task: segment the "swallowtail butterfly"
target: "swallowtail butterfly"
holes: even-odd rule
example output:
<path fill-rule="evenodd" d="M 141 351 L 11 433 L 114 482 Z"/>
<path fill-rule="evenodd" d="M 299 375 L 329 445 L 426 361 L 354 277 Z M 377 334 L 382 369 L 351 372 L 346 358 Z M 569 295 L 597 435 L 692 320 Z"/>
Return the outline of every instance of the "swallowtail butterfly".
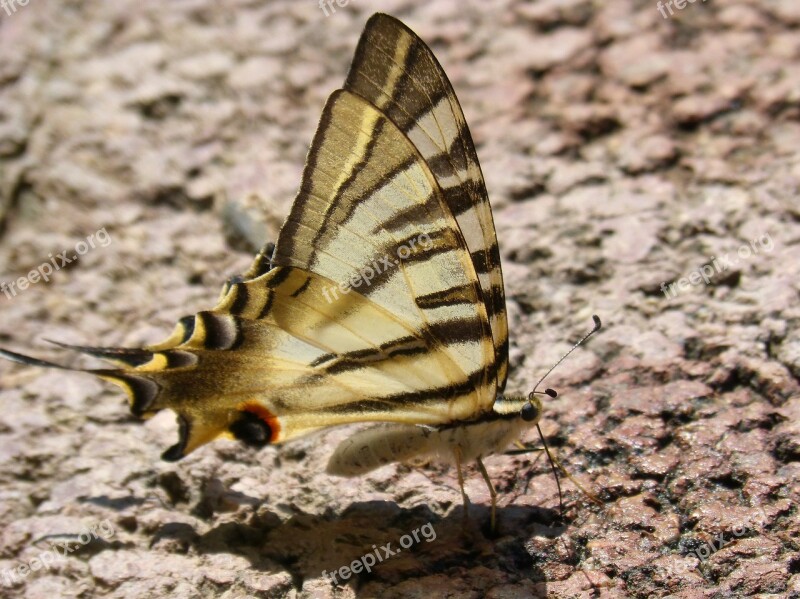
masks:
<path fill-rule="evenodd" d="M 326 470 L 345 477 L 365 473 L 387 463 L 438 452 L 456 460 L 463 495 L 462 462 L 475 460 L 491 491 L 494 525 L 495 494 L 481 458 L 504 448 L 540 418 L 541 406 L 536 395 L 504 396 L 508 367 L 508 329 L 498 244 L 485 185 L 471 136 L 451 84 L 431 51 L 417 35 L 393 17 L 377 13 L 367 23 L 343 88 L 329 96 L 309 152 L 299 191 L 276 243 L 265 246 L 246 273 L 227 282 L 215 308 L 181 319 L 169 339 L 142 349 L 65 346 L 112 362 L 113 368 L 86 370 L 126 389 L 132 413 L 145 419 L 166 408 L 176 412 L 179 423 L 179 441 L 163 453 L 163 460 L 176 461 L 219 436 L 231 436 L 253 446 L 282 443 L 323 428 L 354 423 L 377 423 L 345 440 L 333 453 Z M 1 349 L 2 356 L 28 365 L 61 368 L 65 367 Z"/>

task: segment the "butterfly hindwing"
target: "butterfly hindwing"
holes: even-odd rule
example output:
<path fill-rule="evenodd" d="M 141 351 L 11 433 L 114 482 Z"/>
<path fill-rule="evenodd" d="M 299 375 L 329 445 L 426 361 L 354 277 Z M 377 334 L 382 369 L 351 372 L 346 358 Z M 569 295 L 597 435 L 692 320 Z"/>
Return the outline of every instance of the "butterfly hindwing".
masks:
<path fill-rule="evenodd" d="M 320 296 L 331 280 L 298 268 L 278 266 L 262 279 L 242 284 L 256 288 L 251 296 L 254 309 L 262 309 L 258 320 L 241 320 L 244 341 L 238 353 L 261 354 L 261 358 L 235 365 L 238 380 L 228 390 L 240 390 L 278 416 L 282 431 L 276 440 L 282 441 L 324 426 L 363 421 L 384 421 L 433 424 L 476 411 L 476 390 L 471 381 L 454 386 L 464 375 L 457 362 L 439 345 L 426 339 L 420 332 L 360 294 L 348 293 L 331 302 L 320 301 Z M 233 296 L 217 307 L 225 311 L 227 302 L 236 302 Z M 241 293 L 235 286 L 231 293 Z"/>

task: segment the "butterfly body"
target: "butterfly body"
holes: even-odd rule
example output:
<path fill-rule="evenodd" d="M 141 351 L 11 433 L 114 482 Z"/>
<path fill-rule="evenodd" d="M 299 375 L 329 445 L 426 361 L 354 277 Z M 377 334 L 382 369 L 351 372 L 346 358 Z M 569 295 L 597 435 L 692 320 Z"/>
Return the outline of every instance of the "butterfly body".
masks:
<path fill-rule="evenodd" d="M 373 427 L 358 432 L 341 442 L 329 460 L 327 468 L 327 473 L 343 476 L 357 476 L 393 462 L 428 456 L 451 462 L 456 453 L 462 461 L 472 461 L 502 451 L 533 424 L 520 416 L 520 410 L 528 401 L 527 397 L 509 398 L 500 397 L 497 401 L 492 411 L 473 420 L 456 422 L 438 426 L 389 425 Z M 534 407 L 540 414 L 541 408 L 538 399 L 533 398 Z"/>

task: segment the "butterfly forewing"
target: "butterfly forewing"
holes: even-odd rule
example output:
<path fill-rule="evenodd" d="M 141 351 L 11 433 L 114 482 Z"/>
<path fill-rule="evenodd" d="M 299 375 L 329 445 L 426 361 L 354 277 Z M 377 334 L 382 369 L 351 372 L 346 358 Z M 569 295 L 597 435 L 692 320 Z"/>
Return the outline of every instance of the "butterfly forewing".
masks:
<path fill-rule="evenodd" d="M 371 102 L 399 127 L 416 147 L 436 179 L 446 203 L 457 222 L 478 277 L 482 299 L 490 322 L 495 352 L 492 376 L 496 377 L 498 392 L 502 392 L 506 382 L 508 362 L 508 335 L 504 291 L 499 253 L 490 205 L 474 145 L 459 103 L 447 76 L 428 47 L 417 35 L 396 19 L 383 14 L 377 14 L 370 18 L 360 39 L 345 87 Z"/>
<path fill-rule="evenodd" d="M 495 388 L 487 373 L 494 356 L 487 316 L 480 298 L 473 266 L 434 178 L 412 144 L 383 114 L 363 99 L 343 90 L 330 97 L 309 155 L 301 189 L 278 239 L 273 261 L 278 266 L 297 268 L 326 278 L 322 288 L 304 289 L 297 293 L 308 304 L 332 303 L 344 295 L 360 294 L 402 324 L 422 343 L 415 350 L 403 347 L 403 356 L 411 352 L 420 355 L 433 350 L 448 362 L 439 368 L 448 373 L 446 384 L 427 389 L 428 401 L 452 402 L 470 386 L 472 415 L 492 404 Z M 370 351 L 360 347 L 357 360 L 349 360 L 355 375 L 393 357 L 379 346 Z M 339 363 L 349 358 L 346 351 L 334 349 L 332 358 Z M 409 335 L 385 338 L 380 345 L 390 347 Z M 412 206 L 424 210 L 424 220 L 407 216 Z M 381 329 L 381 320 L 364 320 L 361 326 Z"/>

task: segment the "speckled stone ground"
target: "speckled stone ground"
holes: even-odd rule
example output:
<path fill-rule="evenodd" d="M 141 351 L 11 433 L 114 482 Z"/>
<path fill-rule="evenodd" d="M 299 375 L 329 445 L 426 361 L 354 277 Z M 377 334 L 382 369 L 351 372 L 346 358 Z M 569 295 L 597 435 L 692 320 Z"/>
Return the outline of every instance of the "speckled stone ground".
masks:
<path fill-rule="evenodd" d="M 389 466 L 354 481 L 325 476 L 326 458 L 348 430 L 337 430 L 258 452 L 221 440 L 172 466 L 157 459 L 177 434 L 169 413 L 139 425 L 129 415 L 121 394 L 88 377 L 0 364 L 0 597 L 97 597 L 364 597 L 800 597 L 800 392 L 800 226 L 800 4 L 789 0 L 708 0 L 660 10 L 654 0 L 351 1 L 326 18 L 314 0 L 210 2 L 9 0 L 0 17 L 0 281 L 11 282 L 93 235 L 95 246 L 51 277 L 0 301 L 0 345 L 63 361 L 78 360 L 41 342 L 46 337 L 69 342 L 132 346 L 161 339 L 179 317 L 212 306 L 222 282 L 248 265 L 253 247 L 276 233 L 298 186 L 303 160 L 325 98 L 342 83 L 362 25 L 376 9 L 397 15 L 429 42 L 453 81 L 476 139 L 493 205 L 504 263 L 512 342 L 510 390 L 525 391 L 600 314 L 605 330 L 560 368 L 549 383 L 562 394 L 546 404 L 543 431 L 573 477 L 602 497 L 603 506 L 592 505 L 568 480 L 564 482 L 567 524 L 559 525 L 556 485 L 542 456 L 496 456 L 486 463 L 501 495 L 498 536 L 487 535 L 488 494 L 477 471 L 467 472 L 472 519 L 465 528 L 454 468 L 437 464 Z M 393 548 L 415 529 L 435 532 L 336 587 L 322 576 L 389 542 Z"/>

